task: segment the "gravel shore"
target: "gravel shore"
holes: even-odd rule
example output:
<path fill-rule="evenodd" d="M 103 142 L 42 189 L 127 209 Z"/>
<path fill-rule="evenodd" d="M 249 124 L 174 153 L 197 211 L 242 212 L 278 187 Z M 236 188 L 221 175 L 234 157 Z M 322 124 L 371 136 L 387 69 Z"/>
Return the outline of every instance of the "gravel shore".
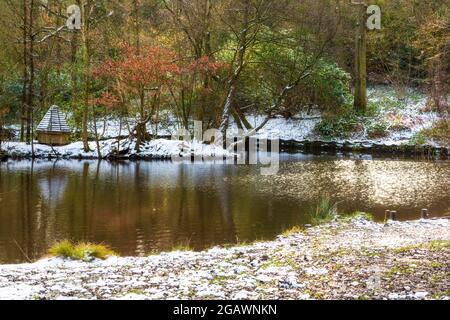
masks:
<path fill-rule="evenodd" d="M 32 264 L 0 266 L 0 299 L 237 299 L 413 299 L 450 299 L 450 220 L 426 220 L 380 224 L 368 221 L 360 217 L 346 222 L 342 221 L 285 234 L 272 241 L 230 248 L 216 248 L 203 252 L 174 252 L 146 257 L 110 258 L 106 261 L 82 262 L 67 261 L 57 258 L 42 260 Z"/>

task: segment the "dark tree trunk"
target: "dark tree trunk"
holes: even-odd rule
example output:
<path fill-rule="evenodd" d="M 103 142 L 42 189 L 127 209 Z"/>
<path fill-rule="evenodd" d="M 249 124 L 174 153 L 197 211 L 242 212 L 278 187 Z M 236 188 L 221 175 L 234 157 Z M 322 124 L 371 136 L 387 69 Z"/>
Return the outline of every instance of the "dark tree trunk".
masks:
<path fill-rule="evenodd" d="M 367 17 L 366 12 L 366 5 L 360 3 L 359 8 L 359 18 L 357 35 L 356 39 L 355 66 L 355 75 L 356 79 L 355 84 L 355 88 L 354 107 L 356 111 L 363 113 L 367 110 L 367 70 L 366 53 L 367 49 L 366 36 L 366 21 Z"/>
<path fill-rule="evenodd" d="M 237 88 L 237 82 L 244 66 L 244 59 L 248 44 L 248 35 L 250 23 L 249 24 L 250 6 L 250 1 L 244 1 L 244 17 L 242 29 L 241 34 L 240 32 L 239 46 L 237 49 L 236 59 L 234 65 L 234 69 L 230 78 L 229 83 L 230 86 L 224 106 L 220 122 L 219 130 L 224 134 L 228 126 L 229 118 L 232 108 L 233 103 Z"/>
<path fill-rule="evenodd" d="M 28 46 L 27 42 L 28 36 L 28 0 L 23 0 L 23 35 L 22 33 L 23 40 L 22 44 L 23 46 L 23 81 L 22 94 L 21 117 L 21 121 L 20 140 L 25 142 L 25 128 L 27 104 L 28 84 Z"/>

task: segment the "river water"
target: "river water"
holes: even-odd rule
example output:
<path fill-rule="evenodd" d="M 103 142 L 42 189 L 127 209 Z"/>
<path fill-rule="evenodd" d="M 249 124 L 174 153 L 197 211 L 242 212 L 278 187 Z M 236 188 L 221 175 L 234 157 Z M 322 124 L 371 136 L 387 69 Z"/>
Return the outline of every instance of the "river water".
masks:
<path fill-rule="evenodd" d="M 122 255 L 143 256 L 155 251 L 168 250 L 181 244 L 199 250 L 216 245 L 271 239 L 290 227 L 311 222 L 309 214 L 321 199 L 329 198 L 336 202 L 341 212 L 365 211 L 374 214 L 377 220 L 383 220 L 385 209 L 397 210 L 401 220 L 420 218 L 420 209 L 428 208 L 432 216 L 441 216 L 450 214 L 450 162 L 403 160 L 359 160 L 325 156 L 314 156 L 299 154 L 282 154 L 279 174 L 275 176 L 261 176 L 259 167 L 218 163 L 184 164 L 159 161 L 112 163 L 108 162 L 64 160 L 55 162 L 43 161 L 11 161 L 0 164 L 0 263 L 18 263 L 41 258 L 55 241 L 66 239 L 106 244 Z"/>

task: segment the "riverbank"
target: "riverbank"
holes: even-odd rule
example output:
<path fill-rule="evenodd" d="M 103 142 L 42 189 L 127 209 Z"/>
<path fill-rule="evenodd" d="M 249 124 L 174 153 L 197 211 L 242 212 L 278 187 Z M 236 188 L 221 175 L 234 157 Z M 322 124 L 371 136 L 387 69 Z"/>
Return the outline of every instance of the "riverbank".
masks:
<path fill-rule="evenodd" d="M 292 230 L 272 241 L 228 248 L 216 248 L 203 252 L 175 252 L 146 257 L 124 258 L 112 257 L 107 260 L 88 263 L 65 261 L 55 258 L 30 264 L 0 266 L 0 299 L 238 299 L 450 299 L 450 221 L 445 219 L 378 224 L 359 217 L 347 222 L 342 221 L 303 230 Z"/>
<path fill-rule="evenodd" d="M 329 152 L 362 155 L 376 155 L 424 157 L 431 159 L 450 159 L 450 141 L 441 140 L 437 141 L 423 133 L 431 130 L 444 119 L 439 113 L 429 110 L 427 103 L 429 97 L 409 87 L 404 95 L 400 95 L 390 86 L 375 86 L 368 90 L 369 111 L 367 116 L 360 116 L 348 119 L 338 117 L 332 121 L 315 105 L 287 118 L 279 116 L 269 119 L 265 125 L 254 137 L 261 139 L 280 139 L 280 152 L 288 152 L 325 153 Z M 135 142 L 125 138 L 120 141 L 118 148 L 117 137 L 126 137 L 130 135 L 129 129 L 135 127 L 135 119 L 131 118 L 125 120 L 129 125 L 124 127 L 119 119 L 111 118 L 99 119 L 97 123 L 98 132 L 100 132 L 100 156 L 95 142 L 90 142 L 90 152 L 85 152 L 81 141 L 75 142 L 67 146 L 53 148 L 39 144 L 35 144 L 35 157 L 43 159 L 96 159 L 100 158 L 142 160 L 166 160 L 181 154 L 184 157 L 231 157 L 231 153 L 216 147 L 197 143 L 190 144 L 172 141 L 171 137 L 179 131 L 180 124 L 172 114 L 166 114 L 160 123 L 147 126 L 148 134 L 159 139 L 145 142 L 140 153 L 135 152 L 134 147 Z M 4 142 L 3 153 L 0 158 L 27 159 L 32 157 L 31 146 L 21 142 Z M 249 113 L 246 117 L 250 125 L 255 128 L 266 121 L 266 115 Z M 228 130 L 234 134 L 238 134 L 238 125 L 232 121 Z M 19 125 L 8 126 L 18 137 Z M 95 136 L 95 132 L 90 132 L 91 137 Z"/>
<path fill-rule="evenodd" d="M 75 142 L 65 146 L 51 146 L 39 144 L 34 144 L 34 156 L 38 159 L 103 159 L 136 160 L 169 160 L 175 157 L 185 159 L 191 159 L 191 157 L 210 158 L 218 158 L 220 159 L 232 157 L 232 153 L 214 145 L 207 145 L 202 143 L 163 139 L 158 139 L 150 141 L 144 142 L 139 153 L 135 149 L 135 141 L 128 139 L 123 139 L 118 143 L 118 139 L 109 139 L 99 142 L 100 152 L 98 150 L 96 142 L 89 142 L 90 151 L 85 151 L 81 141 Z M 33 154 L 31 145 L 21 142 L 3 142 L 2 146 L 4 157 L 15 159 L 31 159 Z"/>
<path fill-rule="evenodd" d="M 280 139 L 280 152 L 288 152 L 325 153 L 329 152 L 362 155 L 376 155 L 425 157 L 429 159 L 450 159 L 450 140 L 441 139 L 437 141 L 423 133 L 431 130 L 444 120 L 443 115 L 428 109 L 428 96 L 410 87 L 401 95 L 391 86 L 375 86 L 368 89 L 369 115 L 344 120 L 338 117 L 332 121 L 315 105 L 287 118 L 279 116 L 269 119 L 265 125 L 254 137 L 261 139 Z M 95 142 L 90 142 L 90 152 L 85 152 L 81 141 L 62 147 L 52 147 L 35 144 L 35 157 L 40 158 L 87 159 L 110 158 L 118 159 L 147 160 L 155 159 L 164 160 L 171 159 L 173 155 L 211 157 L 229 157 L 233 155 L 220 148 L 199 143 L 172 142 L 171 137 L 179 131 L 180 124 L 172 114 L 166 114 L 160 123 L 148 126 L 148 134 L 161 139 L 145 142 L 140 153 L 134 151 L 134 142 L 123 138 L 118 149 L 117 136 L 126 137 L 130 135 L 130 128 L 134 128 L 136 124 L 133 118 L 125 119 L 129 125 L 124 127 L 119 119 L 111 118 L 99 119 L 96 126 L 100 135 L 100 157 Z M 32 157 L 31 146 L 21 142 L 3 142 L 3 153 L 0 158 L 27 159 Z M 250 125 L 255 128 L 266 121 L 266 115 L 248 113 L 246 117 Z M 228 130 L 237 135 L 238 126 L 232 121 Z M 7 127 L 14 132 L 17 139 L 19 132 L 18 124 Z M 90 131 L 91 138 L 95 136 L 95 132 Z"/>
<path fill-rule="evenodd" d="M 328 153 L 335 154 L 362 155 L 400 156 L 411 157 L 421 157 L 429 159 L 437 159 L 446 160 L 450 159 L 450 149 L 436 144 L 418 145 L 411 144 L 400 142 L 377 142 L 369 140 L 361 141 L 335 140 L 337 141 L 309 140 L 298 141 L 292 140 L 280 140 L 281 152 L 304 152 L 314 154 Z"/>
<path fill-rule="evenodd" d="M 120 152 L 115 152 L 117 143 L 115 139 L 100 141 L 101 157 L 99 156 L 95 142 L 90 142 L 91 151 L 87 152 L 83 150 L 82 142 L 76 142 L 66 146 L 54 147 L 39 144 L 35 144 L 35 159 L 61 159 L 92 160 L 99 159 L 124 160 L 169 160 L 176 156 L 185 159 L 190 159 L 194 157 L 199 157 L 206 160 L 212 158 L 218 160 L 233 157 L 233 153 L 213 145 L 207 145 L 199 143 L 190 143 L 160 139 L 155 140 L 144 143 L 141 153 L 137 153 L 129 142 L 121 143 Z M 383 143 L 371 141 L 339 141 L 305 140 L 301 141 L 293 140 L 280 140 L 280 152 L 296 153 L 301 152 L 309 154 L 321 154 L 325 153 L 351 155 L 374 156 L 388 156 L 421 157 L 428 159 L 435 159 L 446 160 L 450 159 L 450 149 L 439 145 L 415 145 L 400 143 Z M 5 142 L 3 150 L 0 154 L 0 162 L 9 159 L 32 159 L 31 145 L 19 142 Z"/>

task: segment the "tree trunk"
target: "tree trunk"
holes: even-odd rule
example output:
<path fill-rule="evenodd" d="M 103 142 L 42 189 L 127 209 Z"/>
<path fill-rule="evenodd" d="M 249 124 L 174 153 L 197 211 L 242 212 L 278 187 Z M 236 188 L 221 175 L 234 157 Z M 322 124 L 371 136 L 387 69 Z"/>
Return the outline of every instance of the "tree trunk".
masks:
<path fill-rule="evenodd" d="M 144 119 L 146 118 L 145 105 L 145 93 L 144 89 L 140 89 L 140 118 L 138 123 L 136 127 L 136 142 L 135 149 L 137 153 L 139 153 L 141 144 L 145 141 L 146 137 L 147 129 L 147 124 L 148 120 Z"/>
<path fill-rule="evenodd" d="M 28 52 L 29 68 L 29 80 L 27 96 L 26 123 L 26 139 L 27 143 L 31 143 L 32 147 L 32 155 L 34 158 L 34 147 L 33 142 L 34 138 L 32 135 L 32 119 L 32 115 L 34 107 L 34 86 L 35 74 L 34 51 L 34 37 L 33 33 L 34 21 L 34 0 L 31 0 L 30 3 L 28 23 L 28 36 L 29 48 Z"/>
<path fill-rule="evenodd" d="M 432 61 L 432 81 L 431 96 L 435 110 L 442 114 L 447 114 L 449 106 L 447 101 L 448 89 L 448 85 L 446 81 L 446 73 L 444 65 L 440 56 Z"/>
<path fill-rule="evenodd" d="M 74 30 L 72 33 L 70 46 L 71 44 L 71 75 L 70 73 L 71 79 L 71 90 L 70 105 L 72 110 L 76 110 L 77 106 L 78 84 L 77 68 L 76 67 L 77 60 L 78 40 L 78 33 Z M 74 118 L 77 129 L 81 129 L 81 123 L 80 119 L 78 115 L 74 114 Z"/>
<path fill-rule="evenodd" d="M 240 32 L 239 46 L 237 49 L 236 59 L 234 65 L 234 69 L 229 81 L 230 86 L 224 106 L 220 123 L 219 129 L 225 136 L 225 132 L 228 126 L 229 118 L 234 98 L 236 93 L 237 87 L 237 81 L 240 75 L 244 65 L 244 59 L 248 44 L 248 35 L 250 23 L 249 24 L 250 7 L 250 3 L 248 0 L 244 2 L 244 17 L 242 29 L 241 34 Z"/>
<path fill-rule="evenodd" d="M 20 140 L 25 142 L 25 126 L 27 105 L 28 83 L 28 46 L 27 42 L 28 36 L 28 0 L 23 0 L 23 44 L 22 42 L 23 48 L 23 81 L 22 94 L 21 117 L 21 121 Z"/>
<path fill-rule="evenodd" d="M 254 129 L 253 128 L 253 127 L 248 121 L 246 118 L 245 114 L 244 114 L 239 106 L 235 105 L 234 104 L 234 109 L 240 120 L 243 126 L 248 130 Z"/>
<path fill-rule="evenodd" d="M 359 15 L 358 30 L 356 40 L 355 67 L 356 77 L 355 86 L 354 107 L 356 111 L 363 113 L 367 110 L 367 72 L 366 53 L 367 49 L 366 36 L 366 4 L 359 4 Z"/>
<path fill-rule="evenodd" d="M 83 0 L 80 6 L 81 10 L 81 15 L 83 19 L 82 24 L 82 32 L 81 32 L 83 47 L 83 57 L 84 79 L 84 95 L 83 99 L 82 122 L 82 140 L 84 149 L 87 153 L 90 149 L 88 141 L 88 117 L 90 89 L 90 77 L 89 73 L 90 65 L 89 38 L 89 16 L 88 12 L 90 7 L 90 0 L 88 0 L 86 4 Z"/>
<path fill-rule="evenodd" d="M 97 154 L 99 159 L 103 158 L 102 157 L 101 149 L 100 148 L 99 137 L 96 120 L 97 120 L 95 112 L 95 110 L 92 111 L 93 115 L 93 119 L 94 129 L 95 139 L 97 150 Z"/>
<path fill-rule="evenodd" d="M 0 162 L 2 159 L 2 143 L 3 135 L 2 137 L 3 133 L 3 123 L 1 118 L 2 116 L 1 112 L 0 115 Z"/>
<path fill-rule="evenodd" d="M 211 18 L 211 0 L 205 0 L 204 5 L 204 22 L 202 38 L 201 42 L 204 49 L 204 55 L 207 56 L 210 60 L 214 59 L 211 44 L 210 24 Z M 200 103 L 200 107 L 196 114 L 196 119 L 203 122 L 205 119 L 205 114 L 207 113 L 207 109 L 210 108 L 208 99 L 201 99 Z M 208 92 L 210 88 L 211 78 L 211 74 L 205 74 L 203 80 L 203 84 L 204 92 Z M 195 58 L 200 59 L 203 54 L 203 51 Z"/>
<path fill-rule="evenodd" d="M 236 86 L 233 82 L 230 87 L 224 106 L 223 112 L 219 129 L 220 132 L 225 133 L 228 127 L 229 117 L 230 113 L 232 109 L 232 105 L 234 98 L 236 90 Z"/>

